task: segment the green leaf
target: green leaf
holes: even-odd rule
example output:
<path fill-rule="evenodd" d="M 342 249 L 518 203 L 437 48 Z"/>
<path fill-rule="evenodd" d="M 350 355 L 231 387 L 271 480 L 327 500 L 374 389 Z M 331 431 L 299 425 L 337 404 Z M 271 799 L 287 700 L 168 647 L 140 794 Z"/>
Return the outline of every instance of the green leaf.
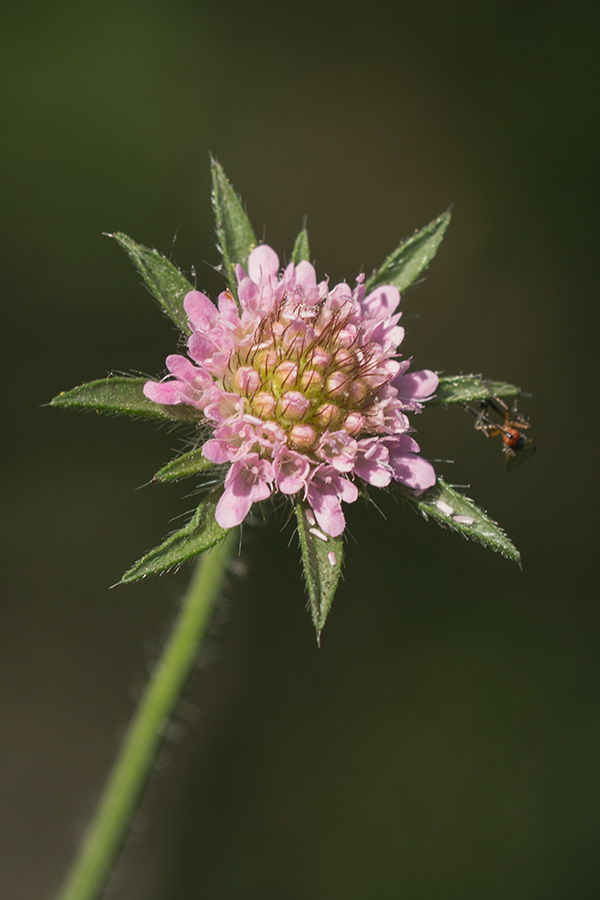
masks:
<path fill-rule="evenodd" d="M 156 473 L 153 480 L 163 482 L 177 481 L 187 477 L 195 476 L 215 467 L 215 464 L 202 455 L 202 449 L 201 447 L 185 453 L 174 459 L 167 464 Z"/>
<path fill-rule="evenodd" d="M 296 239 L 291 256 L 291 261 L 296 265 L 302 261 L 306 261 L 310 262 L 310 251 L 308 233 L 306 227 L 303 227 Z"/>
<path fill-rule="evenodd" d="M 237 298 L 237 279 L 235 273 L 236 263 L 246 267 L 248 256 L 257 243 L 251 224 L 240 199 L 233 188 L 220 164 L 211 156 L 212 192 L 212 199 L 218 243 L 218 249 L 222 257 L 226 276 L 233 294 Z"/>
<path fill-rule="evenodd" d="M 198 507 L 191 521 L 181 529 L 175 532 L 160 545 L 142 557 L 122 576 L 121 583 L 127 583 L 137 581 L 149 575 L 159 574 L 188 561 L 222 541 L 231 529 L 224 529 L 219 526 L 214 517 L 215 509 L 221 493 L 220 489 L 211 493 Z"/>
<path fill-rule="evenodd" d="M 320 637 L 331 606 L 341 573 L 343 557 L 343 540 L 323 534 L 318 528 L 311 526 L 306 514 L 310 506 L 304 501 L 300 501 L 295 506 L 306 583 L 309 595 L 312 618 L 317 636 L 317 641 L 320 646 Z"/>
<path fill-rule="evenodd" d="M 80 409 L 89 409 L 103 412 L 182 422 L 196 422 L 200 419 L 198 411 L 192 407 L 184 404 L 174 405 L 163 405 L 155 403 L 144 396 L 142 387 L 149 379 L 142 377 L 109 376 L 103 379 L 83 384 L 69 391 L 61 393 L 50 402 L 50 406 Z"/>
<path fill-rule="evenodd" d="M 442 240 L 451 218 L 450 212 L 447 211 L 405 240 L 387 257 L 381 266 L 365 283 L 367 294 L 380 284 L 389 284 L 394 285 L 402 292 L 412 285 L 427 267 L 435 255 Z"/>
<path fill-rule="evenodd" d="M 403 498 L 427 519 L 432 517 L 441 527 L 446 527 L 458 532 L 465 538 L 476 541 L 520 565 L 520 553 L 499 526 L 482 510 L 474 502 L 445 483 L 442 478 L 438 477 L 437 484 L 417 497 L 401 487 L 398 483 L 393 483 Z"/>
<path fill-rule="evenodd" d="M 508 398 L 520 396 L 521 389 L 515 385 L 501 381 L 496 381 L 485 379 L 480 375 L 441 376 L 439 380 L 439 385 L 434 398 L 428 402 L 426 406 L 445 406 L 485 400 L 491 398 Z"/>
<path fill-rule="evenodd" d="M 129 237 L 122 233 L 107 234 L 107 236 L 114 238 L 129 256 L 142 276 L 148 288 L 166 313 L 183 333 L 188 335 L 191 331 L 183 305 L 183 301 L 186 294 L 194 289 L 182 272 L 169 260 L 156 250 L 151 249 L 135 242 Z"/>

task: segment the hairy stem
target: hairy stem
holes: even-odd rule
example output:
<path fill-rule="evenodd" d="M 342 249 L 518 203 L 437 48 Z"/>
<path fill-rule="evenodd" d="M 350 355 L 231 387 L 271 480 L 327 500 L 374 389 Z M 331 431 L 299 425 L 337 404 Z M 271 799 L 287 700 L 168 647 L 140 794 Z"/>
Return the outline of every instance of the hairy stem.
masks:
<path fill-rule="evenodd" d="M 233 531 L 223 542 L 201 558 L 197 566 L 166 647 L 152 674 L 137 710 L 124 738 L 119 755 L 109 776 L 94 816 L 78 853 L 55 900 L 92 900 L 100 896 L 109 878 L 137 809 L 143 789 L 152 769 L 168 722 L 174 711 L 193 666 L 210 621 L 212 612 L 221 590 L 227 564 L 235 545 L 236 535 Z"/>

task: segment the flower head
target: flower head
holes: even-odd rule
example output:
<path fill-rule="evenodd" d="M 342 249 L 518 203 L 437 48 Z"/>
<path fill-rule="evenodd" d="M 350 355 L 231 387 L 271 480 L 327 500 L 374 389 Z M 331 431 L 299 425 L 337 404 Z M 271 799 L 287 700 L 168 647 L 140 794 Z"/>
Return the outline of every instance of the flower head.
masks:
<path fill-rule="evenodd" d="M 397 309 L 401 298 L 395 285 L 382 285 L 366 295 L 362 274 L 353 289 L 343 282 L 330 289 L 328 279 L 318 282 L 314 267 L 306 260 L 281 269 L 276 251 L 262 244 L 250 253 L 246 269 L 236 266 L 239 307 L 229 289 L 219 295 L 217 308 L 205 294 L 195 290 L 185 296 L 184 307 L 191 331 L 187 357 L 173 354 L 167 358 L 168 377 L 161 382 L 146 382 L 144 396 L 158 404 L 192 406 L 213 431 L 202 452 L 211 462 L 231 464 L 215 514 L 218 524 L 226 529 L 240 524 L 254 502 L 264 500 L 274 492 L 300 495 L 309 502 L 320 530 L 335 538 L 346 528 L 341 503 L 357 500 L 356 478 L 383 487 L 395 479 L 419 494 L 436 483 L 434 467 L 420 456 L 407 413 L 419 412 L 438 387 L 438 377 L 429 370 L 408 373 L 410 361 L 398 359 L 398 347 L 405 336 Z"/>
<path fill-rule="evenodd" d="M 400 294 L 414 284 L 435 256 L 451 218 L 447 211 L 401 242 L 366 281 L 359 275 L 353 288 L 344 282 L 330 288 L 328 278 L 319 282 L 312 264 L 306 227 L 298 234 L 289 265 L 282 270 L 274 249 L 258 242 L 242 203 L 218 161 L 211 160 L 213 205 L 219 252 L 229 287 L 219 295 L 217 305 L 193 286 L 168 258 L 120 233 L 112 235 L 130 256 L 158 303 L 187 338 L 187 355 L 173 354 L 166 358 L 167 376 L 160 382 L 114 375 L 84 384 L 54 398 L 52 405 L 199 424 L 198 445 L 162 466 L 152 480 L 166 482 L 200 475 L 216 465 L 227 468 L 222 483 L 205 492 L 190 521 L 137 561 L 121 578 L 126 583 L 174 568 L 224 541 L 230 529 L 240 524 L 254 505 L 278 493 L 293 501 L 305 579 L 318 641 L 327 618 L 342 570 L 345 521 L 342 503 L 354 503 L 364 485 L 399 488 L 397 493 L 424 516 L 519 562 L 519 553 L 503 532 L 482 510 L 436 475 L 411 434 L 410 416 L 428 406 L 479 404 L 481 408 L 465 407 L 477 417 L 476 427 L 488 436 L 508 434 L 509 412 L 501 397 L 514 398 L 521 392 L 517 386 L 472 375 L 438 376 L 430 370 L 410 371 L 410 359 L 402 359 L 397 350 L 405 337 L 398 310 Z M 487 417 L 488 407 L 505 420 L 503 426 Z M 528 427 L 525 419 L 515 418 L 519 428 Z"/>

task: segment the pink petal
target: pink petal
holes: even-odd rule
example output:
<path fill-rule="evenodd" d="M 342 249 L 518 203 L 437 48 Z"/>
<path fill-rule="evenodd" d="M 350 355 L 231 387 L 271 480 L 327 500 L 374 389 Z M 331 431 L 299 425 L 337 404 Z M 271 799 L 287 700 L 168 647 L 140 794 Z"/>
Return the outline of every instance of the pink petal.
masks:
<path fill-rule="evenodd" d="M 166 364 L 167 368 L 171 374 L 183 380 L 191 380 L 193 377 L 193 372 L 198 370 L 187 358 L 179 354 L 169 354 L 166 359 Z"/>
<path fill-rule="evenodd" d="M 345 520 L 341 506 L 341 501 L 354 502 L 358 497 L 358 489 L 354 483 L 341 476 L 332 468 L 327 465 L 315 472 L 314 476 L 307 489 L 307 498 L 314 512 L 319 527 L 328 534 L 334 537 L 338 536 L 345 530 Z"/>
<path fill-rule="evenodd" d="M 330 464 L 338 472 L 350 472 L 354 467 L 358 446 L 356 440 L 349 435 L 345 430 L 335 432 L 331 433 L 327 431 L 323 434 L 316 452 L 317 456 L 325 462 Z"/>
<path fill-rule="evenodd" d="M 438 386 L 439 380 L 438 376 L 432 371 L 427 369 L 408 373 L 397 378 L 393 383 L 398 392 L 398 396 L 403 400 L 411 400 L 415 399 L 422 400 L 429 399 L 435 392 Z"/>
<path fill-rule="evenodd" d="M 317 283 L 316 278 L 316 273 L 314 267 L 310 262 L 303 260 L 295 267 L 296 280 L 296 284 L 306 291 L 316 287 Z"/>
<path fill-rule="evenodd" d="M 228 472 L 225 482 L 225 490 L 216 508 L 215 517 L 218 523 L 223 527 L 230 528 L 241 523 L 249 511 L 254 502 L 266 499 L 271 493 L 271 488 L 269 482 L 273 481 L 274 476 L 272 464 L 265 460 L 260 460 L 257 454 L 248 454 L 243 461 L 233 463 Z"/>
<path fill-rule="evenodd" d="M 336 537 L 343 533 L 345 526 L 345 519 L 341 507 L 341 503 L 336 493 L 326 492 L 325 487 L 317 486 L 313 481 L 308 490 L 308 500 L 314 512 L 317 522 L 321 529 L 332 537 Z"/>
<path fill-rule="evenodd" d="M 384 441 L 378 438 L 362 439 L 359 443 L 359 453 L 354 468 L 354 473 L 364 480 L 377 487 L 384 487 L 388 485 L 393 477 L 389 464 L 389 451 Z"/>
<path fill-rule="evenodd" d="M 209 338 L 197 333 L 192 334 L 188 343 L 189 353 L 193 360 L 200 364 L 209 372 L 217 376 L 222 376 L 227 368 L 231 353 L 231 341 L 227 335 L 223 335 L 215 329 L 213 333 L 214 337 Z"/>
<path fill-rule="evenodd" d="M 310 469 L 308 458 L 301 454 L 285 449 L 279 454 L 275 464 L 277 484 L 278 489 L 283 493 L 288 494 L 292 494 L 296 493 L 306 486 L 306 479 Z"/>
<path fill-rule="evenodd" d="M 231 461 L 233 453 L 225 441 L 220 440 L 210 439 L 203 444 L 202 449 L 202 455 L 210 461 L 216 464 L 222 464 Z"/>
<path fill-rule="evenodd" d="M 316 274 L 314 267 L 309 261 L 301 261 L 295 268 L 295 286 L 302 296 L 304 302 L 312 306 L 319 300 L 319 291 L 317 287 Z"/>
<path fill-rule="evenodd" d="M 218 524 L 223 528 L 231 528 L 241 524 L 248 513 L 252 504 L 253 500 L 247 496 L 237 496 L 232 489 L 225 489 L 225 490 L 217 505 L 215 512 L 215 518 Z"/>
<path fill-rule="evenodd" d="M 198 291 L 191 291 L 186 296 L 184 300 L 184 308 L 189 320 L 194 328 L 201 330 L 209 330 L 218 321 L 218 311 L 210 299 L 204 294 Z"/>
<path fill-rule="evenodd" d="M 341 497 L 343 501 L 348 503 L 355 502 L 358 498 L 358 488 L 354 483 L 344 478 L 339 478 L 338 493 Z"/>
<path fill-rule="evenodd" d="M 238 308 L 235 300 L 229 291 L 223 291 L 219 296 L 218 304 L 219 312 L 222 318 L 234 325 L 239 325 L 239 321 Z"/>
<path fill-rule="evenodd" d="M 279 259 L 277 254 L 269 245 L 263 244 L 255 248 L 251 253 L 248 260 L 248 273 L 250 278 L 257 284 L 263 282 L 267 282 L 272 278 L 276 278 L 279 270 Z"/>
<path fill-rule="evenodd" d="M 210 390 L 205 407 L 205 414 L 207 418 L 218 425 L 222 424 L 233 417 L 241 417 L 244 409 L 244 399 L 235 393 L 228 393 L 216 386 Z"/>
<path fill-rule="evenodd" d="M 208 373 L 196 366 L 187 358 L 177 354 L 173 354 L 166 357 L 166 364 L 168 369 L 171 374 L 181 381 L 187 384 L 196 391 L 206 391 L 214 384 L 213 380 Z"/>
<path fill-rule="evenodd" d="M 400 302 L 400 295 L 398 290 L 395 286 L 389 285 L 381 285 L 374 290 L 363 300 L 362 304 L 365 315 L 369 318 L 385 319 L 392 315 Z"/>
<path fill-rule="evenodd" d="M 402 434 L 384 438 L 383 441 L 388 448 L 390 453 L 396 452 L 411 453 L 420 453 L 420 448 L 417 442 L 410 435 Z"/>
<path fill-rule="evenodd" d="M 436 473 L 431 463 L 416 454 L 390 451 L 390 463 L 394 472 L 394 478 L 409 488 L 419 493 L 433 486 L 436 482 Z"/>
<path fill-rule="evenodd" d="M 249 277 L 245 277 L 238 283 L 238 294 L 242 308 L 247 309 L 254 310 L 259 296 L 259 290 L 257 284 Z"/>
<path fill-rule="evenodd" d="M 171 381 L 160 383 L 149 381 L 143 386 L 143 393 L 147 398 L 156 403 L 164 405 L 176 405 L 183 402 L 182 398 L 181 383 L 177 381 Z"/>
<path fill-rule="evenodd" d="M 376 487 L 386 487 L 392 479 L 392 474 L 388 466 L 375 460 L 360 460 L 355 464 L 354 473 L 367 482 Z"/>
<path fill-rule="evenodd" d="M 357 303 L 362 304 L 366 291 L 364 282 L 365 280 L 365 275 L 366 274 L 362 273 L 357 276 L 356 281 L 356 286 L 353 292 L 353 298 Z"/>

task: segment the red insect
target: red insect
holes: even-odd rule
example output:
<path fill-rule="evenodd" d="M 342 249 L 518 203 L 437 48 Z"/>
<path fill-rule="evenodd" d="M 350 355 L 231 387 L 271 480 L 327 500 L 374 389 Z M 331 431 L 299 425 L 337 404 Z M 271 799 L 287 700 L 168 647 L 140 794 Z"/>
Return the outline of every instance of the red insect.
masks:
<path fill-rule="evenodd" d="M 482 431 L 489 439 L 499 435 L 502 439 L 506 465 L 508 471 L 514 469 L 533 454 L 537 448 L 531 438 L 522 432 L 530 427 L 530 423 L 517 412 L 515 407 L 511 412 L 505 403 L 498 398 L 490 398 L 482 402 L 480 412 L 468 406 L 464 407 L 476 417 L 475 429 Z M 489 418 L 487 414 L 488 409 L 492 409 L 495 413 L 504 418 L 503 423 L 498 423 Z"/>

